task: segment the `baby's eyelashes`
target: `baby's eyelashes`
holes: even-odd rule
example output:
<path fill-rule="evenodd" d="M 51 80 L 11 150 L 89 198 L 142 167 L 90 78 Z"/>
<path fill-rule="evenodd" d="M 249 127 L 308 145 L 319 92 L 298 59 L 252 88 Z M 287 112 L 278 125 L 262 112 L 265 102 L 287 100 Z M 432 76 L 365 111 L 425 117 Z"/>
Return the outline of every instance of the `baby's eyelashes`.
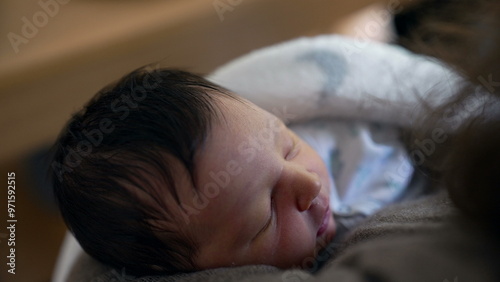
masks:
<path fill-rule="evenodd" d="M 252 240 L 253 241 L 255 240 L 264 234 L 271 226 L 273 222 L 275 212 L 275 203 L 273 198 L 271 196 L 270 205 L 270 211 L 268 212 L 269 216 L 263 226 Z"/>

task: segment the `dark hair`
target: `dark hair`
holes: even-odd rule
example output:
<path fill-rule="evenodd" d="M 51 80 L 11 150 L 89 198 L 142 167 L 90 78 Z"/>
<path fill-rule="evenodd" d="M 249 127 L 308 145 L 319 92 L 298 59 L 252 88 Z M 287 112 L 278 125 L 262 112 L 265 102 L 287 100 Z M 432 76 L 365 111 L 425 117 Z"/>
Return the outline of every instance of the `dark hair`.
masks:
<path fill-rule="evenodd" d="M 422 132 L 431 132 L 432 128 L 448 122 L 442 117 L 450 117 L 450 113 L 459 116 L 468 103 L 475 104 L 474 111 L 471 115 L 459 117 L 461 123 L 447 143 L 439 147 L 431 164 L 438 172 L 454 203 L 466 214 L 496 231 L 500 231 L 498 223 L 500 216 L 500 151 L 500 90 L 498 83 L 500 79 L 500 2 L 496 0 L 423 0 L 395 16 L 395 26 L 400 36 L 398 41 L 402 45 L 415 52 L 436 57 L 448 63 L 466 78 L 469 82 L 444 104 L 431 110 L 422 124 Z"/>
<path fill-rule="evenodd" d="M 196 252 L 196 242 L 178 228 L 166 228 L 153 222 L 160 221 L 174 223 L 179 221 L 171 207 L 165 204 L 164 198 L 168 195 L 180 206 L 178 190 L 195 188 L 195 157 L 207 136 L 211 123 L 219 116 L 214 101 L 215 95 L 233 97 L 229 92 L 199 76 L 178 70 L 141 68 L 127 75 L 115 84 L 102 89 L 81 111 L 75 113 L 55 143 L 52 170 L 54 181 L 54 192 L 64 221 L 86 252 L 101 262 L 137 275 L 155 273 L 174 273 L 194 270 L 193 257 Z M 174 168 L 176 164 L 182 166 L 189 175 L 193 187 L 176 187 Z M 150 202 L 141 200 L 137 193 L 147 196 Z"/>

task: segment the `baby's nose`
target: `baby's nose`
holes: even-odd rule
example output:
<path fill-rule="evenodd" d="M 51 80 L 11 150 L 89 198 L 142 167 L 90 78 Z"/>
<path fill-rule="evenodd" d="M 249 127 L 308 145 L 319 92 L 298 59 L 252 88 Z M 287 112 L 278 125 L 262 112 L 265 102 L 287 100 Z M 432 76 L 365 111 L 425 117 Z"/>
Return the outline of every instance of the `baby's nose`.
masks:
<path fill-rule="evenodd" d="M 321 189 L 321 184 L 320 179 L 318 174 L 305 170 L 303 170 L 297 174 L 296 182 L 294 180 L 294 187 L 297 199 L 297 207 L 301 212 L 309 210 L 314 200 L 318 195 Z"/>

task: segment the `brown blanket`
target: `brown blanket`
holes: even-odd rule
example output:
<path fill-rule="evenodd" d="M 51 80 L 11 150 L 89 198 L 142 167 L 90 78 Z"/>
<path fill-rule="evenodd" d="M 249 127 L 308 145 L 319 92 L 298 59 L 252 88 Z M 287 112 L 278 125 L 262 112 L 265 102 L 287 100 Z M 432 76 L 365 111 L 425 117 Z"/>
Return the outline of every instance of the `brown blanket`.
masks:
<path fill-rule="evenodd" d="M 317 273 L 311 274 L 303 270 L 281 270 L 268 266 L 251 266 L 215 269 L 174 276 L 162 276 L 137 278 L 127 275 L 125 271 L 115 270 L 102 265 L 85 255 L 81 257 L 72 272 L 69 281 L 142 281 L 146 282 L 187 281 L 291 281 L 387 281 L 434 281 L 438 282 L 451 281 L 500 281 L 500 255 L 498 238 L 492 233 L 464 216 L 454 207 L 444 192 L 413 201 L 402 203 L 385 209 L 368 220 L 352 232 L 340 249 L 335 259 L 330 261 Z M 312 269 L 316 266 L 311 262 Z"/>

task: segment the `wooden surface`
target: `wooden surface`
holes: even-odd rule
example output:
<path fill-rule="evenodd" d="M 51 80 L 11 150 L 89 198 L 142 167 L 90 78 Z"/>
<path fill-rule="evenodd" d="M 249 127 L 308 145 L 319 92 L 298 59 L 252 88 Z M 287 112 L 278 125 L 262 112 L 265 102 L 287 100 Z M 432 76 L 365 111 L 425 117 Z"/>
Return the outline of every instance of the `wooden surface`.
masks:
<path fill-rule="evenodd" d="M 253 49 L 300 36 L 325 33 L 334 20 L 375 1 L 371 0 L 357 0 L 348 2 L 337 0 L 250 0 L 240 1 L 216 0 L 176 0 L 122 1 L 118 5 L 116 1 L 73 0 L 66 4 L 60 4 L 58 13 L 49 19 L 26 44 L 20 44 L 16 54 L 9 39 L 4 36 L 0 42 L 0 132 L 2 139 L 0 150 L 0 160 L 10 160 L 38 146 L 52 142 L 72 112 L 76 111 L 103 86 L 135 68 L 153 62 L 162 61 L 163 65 L 183 68 L 200 73 L 206 73 L 221 64 Z M 0 5 L 13 9 L 17 6 L 23 7 L 23 11 L 17 11 L 3 27 L 3 34 L 13 33 L 23 36 L 23 16 L 34 24 L 33 16 L 44 11 L 35 0 L 29 5 L 22 1 L 9 0 Z M 213 4 L 217 3 L 241 3 L 224 12 L 222 21 Z"/>

